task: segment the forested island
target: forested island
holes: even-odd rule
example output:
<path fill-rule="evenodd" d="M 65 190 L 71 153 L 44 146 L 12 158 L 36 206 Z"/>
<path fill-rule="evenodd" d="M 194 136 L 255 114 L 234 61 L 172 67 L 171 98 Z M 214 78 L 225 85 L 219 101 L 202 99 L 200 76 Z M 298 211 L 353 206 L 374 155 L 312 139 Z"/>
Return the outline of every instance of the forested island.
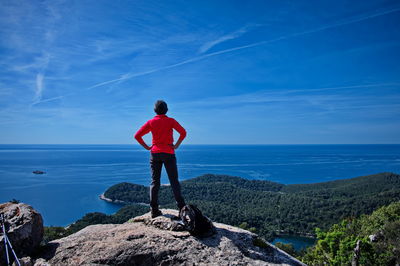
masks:
<path fill-rule="evenodd" d="M 363 214 L 369 214 L 378 208 L 400 200 L 400 175 L 392 173 L 382 173 L 373 175 L 313 184 L 304 184 L 286 185 L 268 181 L 250 180 L 232 176 L 208 174 L 181 182 L 183 195 L 188 202 L 196 204 L 208 216 L 215 221 L 238 226 L 244 223 L 270 241 L 274 236 L 284 234 L 310 236 L 315 236 L 315 228 L 327 229 L 332 225 L 345 218 L 352 217 L 357 217 Z M 127 204 L 136 203 L 149 203 L 148 187 L 129 183 L 120 183 L 109 188 L 104 194 L 107 199 L 122 201 Z M 172 191 L 169 186 L 162 186 L 160 190 L 160 206 L 165 207 L 175 207 Z"/>

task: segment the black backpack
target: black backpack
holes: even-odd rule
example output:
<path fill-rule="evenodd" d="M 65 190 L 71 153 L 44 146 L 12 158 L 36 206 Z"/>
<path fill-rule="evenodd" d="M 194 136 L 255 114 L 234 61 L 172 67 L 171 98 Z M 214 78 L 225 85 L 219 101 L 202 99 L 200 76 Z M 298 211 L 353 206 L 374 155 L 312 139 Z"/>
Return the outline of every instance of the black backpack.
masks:
<path fill-rule="evenodd" d="M 204 216 L 201 212 L 195 205 L 190 204 L 184 206 L 180 211 L 179 215 L 187 231 L 191 234 L 195 236 L 203 237 L 210 236 L 215 233 L 215 229 L 212 222 L 208 217 Z"/>

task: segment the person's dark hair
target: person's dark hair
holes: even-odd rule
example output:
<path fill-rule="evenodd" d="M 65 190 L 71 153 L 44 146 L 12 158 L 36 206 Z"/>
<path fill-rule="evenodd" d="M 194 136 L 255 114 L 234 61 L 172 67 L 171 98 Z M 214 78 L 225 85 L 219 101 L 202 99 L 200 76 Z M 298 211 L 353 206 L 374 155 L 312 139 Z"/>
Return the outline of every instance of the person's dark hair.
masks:
<path fill-rule="evenodd" d="M 158 100 L 155 104 L 154 107 L 154 111 L 159 115 L 166 114 L 168 110 L 168 108 L 166 102 L 162 100 Z"/>

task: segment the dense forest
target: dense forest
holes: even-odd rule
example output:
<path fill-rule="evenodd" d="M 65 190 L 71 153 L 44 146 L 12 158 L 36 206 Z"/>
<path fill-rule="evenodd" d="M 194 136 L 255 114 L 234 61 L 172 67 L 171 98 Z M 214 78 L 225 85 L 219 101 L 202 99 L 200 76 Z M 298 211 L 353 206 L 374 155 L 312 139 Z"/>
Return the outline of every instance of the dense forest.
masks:
<path fill-rule="evenodd" d="M 258 234 L 270 241 L 274 236 L 282 234 L 308 235 L 315 236 L 315 228 L 326 230 L 338 221 L 350 217 L 357 217 L 363 214 L 369 214 L 378 208 L 400 200 L 400 176 L 391 172 L 367 176 L 321 183 L 307 184 L 285 185 L 268 181 L 252 180 L 229 176 L 208 174 L 181 182 L 182 192 L 187 202 L 198 205 L 202 212 L 215 221 L 238 226 L 244 223 L 250 228 L 255 228 Z M 136 204 L 126 206 L 114 215 L 107 215 L 98 213 L 88 214 L 69 227 L 69 233 L 90 224 L 123 222 L 134 216 L 147 212 L 149 208 Z M 103 195 L 110 199 L 123 201 L 127 204 L 149 202 L 149 187 L 128 183 L 120 183 L 109 188 Z M 160 190 L 160 204 L 162 208 L 175 208 L 172 192 L 169 186 L 162 186 Z"/>
<path fill-rule="evenodd" d="M 334 224 L 328 231 L 316 230 L 318 241 L 314 247 L 308 249 L 301 259 L 308 265 L 379 265 L 383 266 L 400 264 L 400 201 L 380 208 L 369 215 L 363 215 L 357 219 L 348 218 L 337 224 Z"/>

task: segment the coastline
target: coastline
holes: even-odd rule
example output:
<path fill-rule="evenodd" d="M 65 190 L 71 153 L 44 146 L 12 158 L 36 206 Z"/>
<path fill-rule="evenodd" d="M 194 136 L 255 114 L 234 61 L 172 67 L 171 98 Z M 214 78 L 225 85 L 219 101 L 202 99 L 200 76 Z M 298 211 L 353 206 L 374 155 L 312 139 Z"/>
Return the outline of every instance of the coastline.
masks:
<path fill-rule="evenodd" d="M 129 203 L 121 200 L 113 200 L 104 196 L 104 193 L 102 193 L 99 197 L 100 199 L 110 203 L 121 204 L 127 204 Z"/>
<path fill-rule="evenodd" d="M 110 203 L 126 205 L 129 204 L 135 204 L 145 206 L 149 206 L 151 205 L 147 203 L 137 202 L 139 203 L 132 202 L 128 202 L 120 200 L 113 200 L 104 196 L 104 193 L 102 193 L 99 197 L 100 199 Z"/>

